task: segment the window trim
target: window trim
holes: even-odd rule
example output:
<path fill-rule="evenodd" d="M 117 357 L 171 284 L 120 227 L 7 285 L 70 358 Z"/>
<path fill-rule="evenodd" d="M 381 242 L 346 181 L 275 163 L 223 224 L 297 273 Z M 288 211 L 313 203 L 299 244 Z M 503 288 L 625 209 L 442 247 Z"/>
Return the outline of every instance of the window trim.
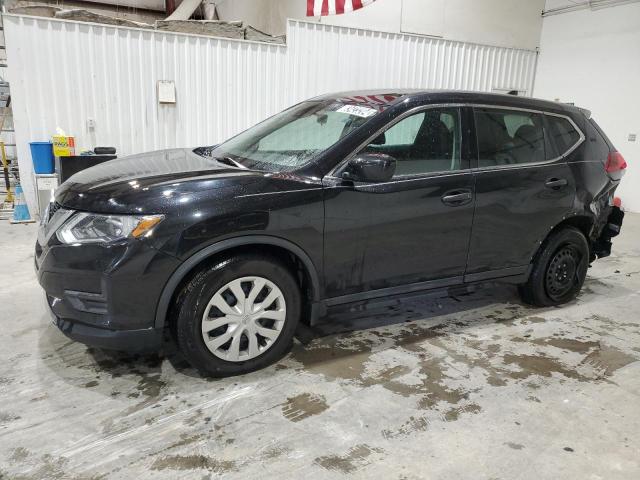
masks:
<path fill-rule="evenodd" d="M 438 172 L 427 172 L 420 174 L 407 175 L 396 177 L 398 181 L 427 178 L 444 174 L 456 173 L 457 174 L 472 171 L 487 171 L 518 168 L 526 168 L 554 163 L 561 159 L 565 158 L 581 145 L 586 139 L 585 135 L 572 118 L 567 115 L 560 114 L 547 111 L 520 107 L 474 103 L 460 103 L 454 102 L 425 105 L 421 105 L 408 110 L 399 115 L 390 122 L 378 129 L 357 147 L 323 177 L 341 180 L 336 174 L 355 156 L 375 138 L 405 118 L 419 112 L 435 108 L 459 108 L 461 115 L 463 108 L 482 108 L 520 111 L 562 118 L 568 120 L 580 136 L 579 140 L 566 151 L 553 159 L 537 162 L 508 165 L 501 165 L 482 167 L 478 167 L 476 158 L 476 167 L 471 165 L 467 168 L 454 171 L 447 170 Z M 475 116 L 473 114 L 474 132 L 476 143 L 478 138 L 475 126 Z"/>

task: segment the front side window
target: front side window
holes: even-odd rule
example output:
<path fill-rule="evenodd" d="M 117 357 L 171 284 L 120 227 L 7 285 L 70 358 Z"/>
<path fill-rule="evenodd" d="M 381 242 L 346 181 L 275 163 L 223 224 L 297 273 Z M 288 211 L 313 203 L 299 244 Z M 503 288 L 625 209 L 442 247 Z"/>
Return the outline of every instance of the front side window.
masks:
<path fill-rule="evenodd" d="M 243 132 L 213 149 L 201 148 L 194 150 L 196 154 L 223 160 L 230 160 L 235 164 L 248 168 L 270 171 L 284 171 L 296 169 L 307 163 L 347 135 L 367 122 L 374 116 L 384 109 L 385 105 L 356 104 L 348 103 L 338 100 L 321 100 L 317 101 L 307 101 L 290 108 Z"/>
<path fill-rule="evenodd" d="M 545 160 L 545 145 L 542 115 L 536 113 L 511 110 L 491 109 L 474 109 L 479 158 L 479 167 L 487 167 L 540 162 Z"/>
<path fill-rule="evenodd" d="M 390 155 L 396 159 L 396 172 L 394 177 L 457 170 L 461 168 L 461 156 L 460 152 L 461 138 L 460 118 L 459 109 L 455 108 L 433 108 L 408 116 L 392 126 L 378 137 L 365 148 L 365 152 L 371 152 L 384 153 Z"/>

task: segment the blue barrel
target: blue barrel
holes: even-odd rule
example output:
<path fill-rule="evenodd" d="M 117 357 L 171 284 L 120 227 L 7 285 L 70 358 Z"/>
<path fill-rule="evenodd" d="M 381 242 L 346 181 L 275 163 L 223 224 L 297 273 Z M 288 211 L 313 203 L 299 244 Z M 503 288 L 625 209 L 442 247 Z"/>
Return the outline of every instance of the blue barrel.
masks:
<path fill-rule="evenodd" d="M 38 174 L 51 174 L 55 172 L 55 166 L 53 152 L 53 146 L 51 142 L 30 142 L 30 146 L 32 159 L 35 173 Z"/>

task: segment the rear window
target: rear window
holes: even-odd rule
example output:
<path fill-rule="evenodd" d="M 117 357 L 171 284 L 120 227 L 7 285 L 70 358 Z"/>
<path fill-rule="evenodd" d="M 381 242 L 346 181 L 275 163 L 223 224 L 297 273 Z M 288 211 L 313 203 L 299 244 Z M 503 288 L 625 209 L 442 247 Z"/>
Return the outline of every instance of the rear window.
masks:
<path fill-rule="evenodd" d="M 549 133 L 550 139 L 554 144 L 559 155 L 563 155 L 571 149 L 580 139 L 580 135 L 571 122 L 564 118 L 551 115 L 547 115 L 547 119 L 549 127 Z"/>
<path fill-rule="evenodd" d="M 496 109 L 474 109 L 479 155 L 479 167 L 486 167 L 540 162 L 545 160 L 545 143 L 542 116 L 538 113 Z"/>

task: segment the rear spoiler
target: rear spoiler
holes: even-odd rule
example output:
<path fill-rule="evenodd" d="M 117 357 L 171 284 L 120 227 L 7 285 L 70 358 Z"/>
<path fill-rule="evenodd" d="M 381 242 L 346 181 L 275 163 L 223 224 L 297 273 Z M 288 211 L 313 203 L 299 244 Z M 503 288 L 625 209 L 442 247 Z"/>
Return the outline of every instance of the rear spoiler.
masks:
<path fill-rule="evenodd" d="M 577 107 L 585 116 L 588 119 L 592 118 L 591 117 L 591 111 L 587 109 L 579 107 Z"/>
<path fill-rule="evenodd" d="M 584 108 L 575 106 L 576 105 L 572 102 L 563 102 L 567 105 L 569 105 L 576 108 L 588 119 L 592 118 L 591 117 L 591 111 Z"/>

